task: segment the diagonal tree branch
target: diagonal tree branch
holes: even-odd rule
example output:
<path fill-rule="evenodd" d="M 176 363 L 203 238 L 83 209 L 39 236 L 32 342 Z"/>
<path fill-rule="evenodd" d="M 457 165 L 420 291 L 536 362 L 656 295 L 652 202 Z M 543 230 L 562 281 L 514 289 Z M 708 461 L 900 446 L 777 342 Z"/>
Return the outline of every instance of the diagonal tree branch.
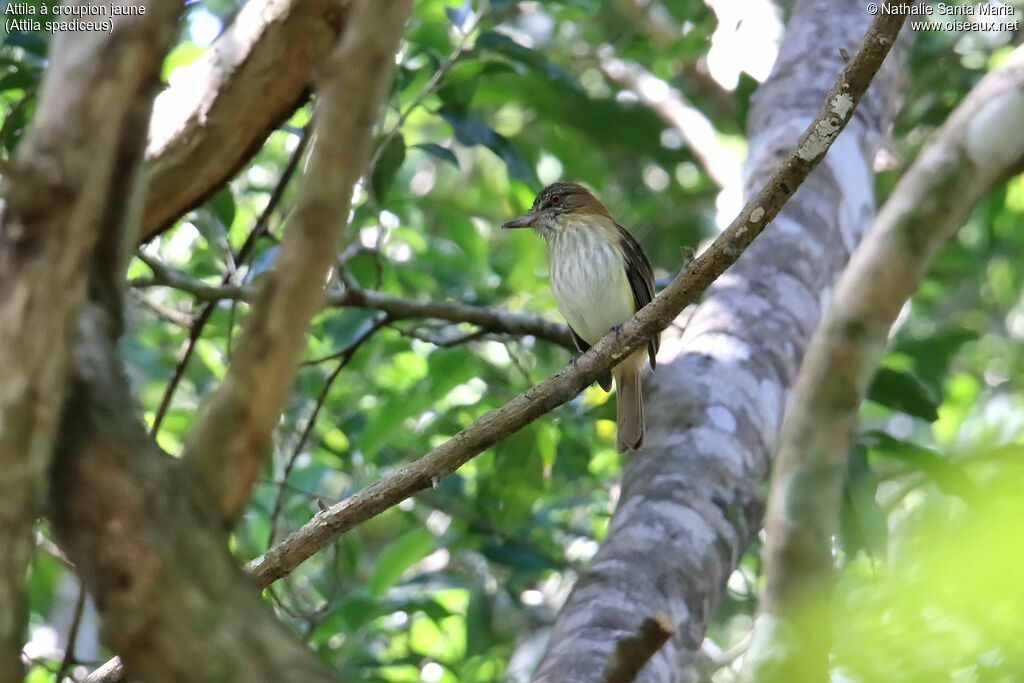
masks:
<path fill-rule="evenodd" d="M 490 446 L 572 398 L 652 335 L 670 325 L 675 317 L 734 262 L 771 221 L 823 157 L 831 144 L 850 120 L 857 105 L 890 48 L 903 18 L 882 15 L 873 23 L 858 52 L 843 70 L 814 120 L 801 137 L 796 148 L 724 232 L 702 254 L 685 266 L 670 286 L 620 328 L 617 334 L 607 335 L 571 365 L 509 401 L 505 406 L 488 412 L 436 449 L 322 512 L 247 567 L 261 585 L 267 585 L 293 570 L 296 566 L 348 530 L 416 493 L 433 485 Z"/>
<path fill-rule="evenodd" d="M 13 163 L 5 170 L 2 194 L 5 198 L 0 219 L 0 548 L 0 680 L 20 680 L 23 674 L 20 660 L 25 614 L 22 589 L 32 548 L 32 529 L 46 495 L 46 479 L 64 397 L 75 320 L 89 288 L 89 272 L 117 251 L 135 211 L 120 193 L 134 184 L 143 142 L 137 132 L 145 130 L 159 65 L 170 44 L 181 3 L 148 2 L 145 16 L 116 19 L 110 32 L 62 33 L 54 36 L 37 112 Z M 98 238 L 109 225 L 115 226 L 104 245 Z"/>
<path fill-rule="evenodd" d="M 202 203 L 247 163 L 277 126 L 286 121 L 308 96 L 314 70 L 341 35 L 351 0 L 248 0 L 233 21 L 202 56 L 184 70 L 157 99 L 152 120 L 147 155 L 150 179 L 141 232 L 142 241 L 149 240 L 170 226 L 187 211 Z"/>
<path fill-rule="evenodd" d="M 917 290 L 931 261 L 977 203 L 990 190 L 1023 165 L 1024 161 L 1024 48 L 1019 48 L 998 68 L 991 72 L 970 92 L 900 180 L 838 282 L 836 292 L 804 358 L 780 438 L 766 520 L 767 540 L 764 551 L 766 586 L 761 598 L 752 647 L 744 663 L 744 677 L 750 681 L 773 680 L 783 673 L 789 681 L 818 681 L 828 678 L 829 629 L 826 611 L 833 569 L 830 540 L 837 529 L 842 483 L 859 406 L 886 346 L 890 329 L 907 299 Z"/>
<path fill-rule="evenodd" d="M 317 133 L 300 196 L 284 236 L 277 263 L 262 283 L 224 379 L 205 405 L 184 444 L 183 460 L 226 520 L 233 520 L 241 511 L 254 484 L 271 435 L 292 384 L 305 343 L 308 324 L 324 302 L 324 284 L 338 252 L 353 192 L 368 159 L 371 135 L 382 100 L 389 87 L 395 53 L 411 4 L 409 0 L 387 3 L 364 0 L 355 4 L 339 48 L 324 65 L 314 126 Z"/>

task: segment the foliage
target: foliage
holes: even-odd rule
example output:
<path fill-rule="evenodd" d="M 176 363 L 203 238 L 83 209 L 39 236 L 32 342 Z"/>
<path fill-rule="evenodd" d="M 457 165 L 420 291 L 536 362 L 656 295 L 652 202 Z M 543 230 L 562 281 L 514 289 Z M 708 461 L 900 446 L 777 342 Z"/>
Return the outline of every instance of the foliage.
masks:
<path fill-rule="evenodd" d="M 739 147 L 752 80 L 729 91 L 709 77 L 704 57 L 718 21 L 703 1 L 664 2 L 681 35 L 668 45 L 658 45 L 618 3 L 581 0 L 538 2 L 417 0 L 376 147 L 347 232 L 343 271 L 362 287 L 417 300 L 454 301 L 556 317 L 540 241 L 524 231 L 504 235 L 496 227 L 525 208 L 541 185 L 561 177 L 587 182 L 646 247 L 661 277 L 678 268 L 681 248 L 713 235 L 718 188 L 697 159 L 652 111 L 601 73 L 601 49 L 635 61 L 679 89 L 712 120 L 724 146 Z M 938 680 L 957 671 L 958 680 L 1007 680 L 1023 665 L 1018 622 L 1020 554 L 1013 489 L 1024 431 L 1021 276 L 1024 253 L 1024 178 L 1016 177 L 984 200 L 939 260 L 907 312 L 862 411 L 862 429 L 851 465 L 837 559 L 841 572 L 834 671 L 847 680 Z M 427 492 L 353 530 L 265 594 L 283 619 L 348 681 L 465 681 L 522 680 L 539 656 L 538 638 L 603 536 L 617 496 L 621 458 L 614 452 L 613 406 L 602 391 L 594 389 L 480 456 Z M 327 309 L 313 322 L 306 359 L 259 486 L 231 544 L 240 561 L 252 559 L 315 512 L 415 458 L 569 361 L 568 351 L 539 340 L 486 335 L 455 344 L 475 328 L 432 321 L 392 321 L 376 310 Z M 233 263 L 273 191 L 312 111 L 307 105 L 282 127 L 232 183 L 146 249 L 190 277 L 217 284 L 230 267 L 254 283 L 272 263 L 297 185 L 292 181 L 247 262 Z M 1005 50 L 995 37 L 931 33 L 919 35 L 911 57 L 912 88 L 877 190 L 883 199 L 922 142 Z M 187 294 L 163 288 L 136 291 L 122 350 L 147 421 L 152 424 L 189 335 L 174 319 L 201 310 Z M 203 398 L 223 375 L 247 305 L 221 301 L 212 312 L 155 437 L 167 451 L 177 452 Z M 34 111 L 49 36 L 29 32 L 7 35 L 0 50 L 0 156 L 9 159 Z M 36 664 L 30 680 L 48 680 L 60 653 L 39 643 L 58 623 L 69 572 L 43 544 L 29 580 Z M 724 650 L 743 643 L 756 605 L 760 558 L 756 545 L 741 562 L 708 633 Z M 223 0 L 194 4 L 164 71 L 167 78 L 206 49 L 198 29 L 230 19 L 237 4 Z M 134 260 L 128 278 L 148 276 L 148 267 Z M 78 655 L 91 664 L 108 653 Z M 732 680 L 725 661 L 716 678 Z"/>

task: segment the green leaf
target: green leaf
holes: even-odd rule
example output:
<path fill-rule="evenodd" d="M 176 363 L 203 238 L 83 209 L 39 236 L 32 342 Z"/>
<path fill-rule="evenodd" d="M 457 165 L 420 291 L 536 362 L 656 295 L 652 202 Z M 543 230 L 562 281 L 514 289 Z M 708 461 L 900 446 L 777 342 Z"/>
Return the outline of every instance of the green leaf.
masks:
<path fill-rule="evenodd" d="M 475 115 L 463 113 L 449 107 L 443 107 L 439 113 L 452 128 L 458 142 L 466 146 L 483 145 L 489 149 L 505 162 L 512 177 L 539 186 L 539 181 L 532 167 L 527 164 L 507 139 L 496 132 L 485 122 Z"/>
<path fill-rule="evenodd" d="M 390 587 L 400 580 L 403 573 L 410 567 L 427 555 L 433 548 L 435 541 L 434 535 L 428 530 L 424 528 L 417 528 L 405 533 L 387 547 L 378 555 L 375 567 L 368 584 L 371 594 L 379 597 Z"/>
<path fill-rule="evenodd" d="M 466 656 L 486 653 L 496 639 L 493 627 L 494 614 L 492 599 L 482 587 L 474 587 L 470 592 L 470 598 L 466 616 Z"/>
<path fill-rule="evenodd" d="M 848 457 L 848 470 L 843 489 L 843 498 L 840 511 L 840 540 L 845 551 L 852 557 L 862 550 L 875 559 L 885 559 L 888 540 L 887 518 L 885 512 L 878 503 L 876 497 L 878 482 L 877 478 L 867 462 L 866 449 L 862 446 L 856 446 Z"/>
<path fill-rule="evenodd" d="M 527 546 L 514 540 L 504 540 L 500 542 L 489 542 L 484 544 L 482 550 L 484 556 L 493 561 L 513 569 L 529 572 L 560 568 L 547 557 Z"/>
<path fill-rule="evenodd" d="M 385 198 L 397 172 L 405 159 L 406 149 L 404 138 L 400 133 L 396 133 L 388 142 L 382 151 L 372 174 L 371 185 L 378 203 Z"/>
<path fill-rule="evenodd" d="M 544 486 L 543 470 L 544 464 L 540 451 L 537 446 L 537 425 L 531 425 L 508 437 L 495 446 L 494 474 L 480 481 L 480 497 L 491 510 L 490 515 L 498 520 L 511 525 L 527 523 L 534 505 L 543 492 Z"/>
<path fill-rule="evenodd" d="M 912 372 L 883 367 L 877 372 L 868 390 L 867 396 L 870 400 L 895 410 L 933 422 L 938 418 L 938 404 L 926 387 Z"/>
<path fill-rule="evenodd" d="M 567 72 L 554 64 L 541 53 L 516 42 L 507 35 L 491 32 L 485 32 L 479 36 L 476 42 L 476 47 L 486 49 L 497 53 L 537 71 L 547 79 L 576 88 L 578 85 L 575 78 Z"/>
<path fill-rule="evenodd" d="M 21 69 L 8 73 L 0 78 L 0 92 L 11 90 L 25 90 L 37 84 L 41 74 L 29 69 Z"/>
<path fill-rule="evenodd" d="M 23 32 L 11 32 L 3 41 L 3 46 L 15 46 L 20 47 L 33 55 L 40 57 L 45 57 L 48 47 L 48 41 L 43 38 L 39 34 Z"/>
<path fill-rule="evenodd" d="M 459 163 L 457 158 L 451 150 L 435 143 L 420 143 L 413 146 L 422 150 L 428 154 L 443 161 L 447 162 L 459 169 Z"/>
<path fill-rule="evenodd" d="M 937 451 L 918 444 L 900 440 L 882 431 L 872 430 L 858 436 L 858 442 L 869 449 L 873 455 L 898 459 L 927 476 L 945 493 L 959 497 L 970 504 L 979 499 L 979 493 L 975 485 L 962 468 L 951 463 Z"/>
<path fill-rule="evenodd" d="M 233 224 L 236 213 L 236 206 L 234 198 L 230 188 L 226 186 L 215 194 L 207 203 L 206 207 L 225 230 L 229 230 Z"/>

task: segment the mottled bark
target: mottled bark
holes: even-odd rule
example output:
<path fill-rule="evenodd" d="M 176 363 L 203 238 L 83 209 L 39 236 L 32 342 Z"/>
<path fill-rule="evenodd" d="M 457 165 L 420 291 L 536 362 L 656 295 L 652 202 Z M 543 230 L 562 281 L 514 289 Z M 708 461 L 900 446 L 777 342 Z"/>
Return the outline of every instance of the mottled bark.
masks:
<path fill-rule="evenodd" d="M 170 44 L 180 3 L 149 2 L 145 16 L 115 19 L 112 31 L 59 34 L 54 37 L 36 115 L 12 163 L 4 171 L 2 218 L 0 222 L 0 549 L 0 680 L 18 681 L 23 675 L 20 659 L 26 613 L 22 591 L 32 547 L 32 529 L 45 498 L 45 483 L 63 403 L 76 317 L 90 287 L 90 272 L 110 280 L 110 254 L 118 252 L 126 216 L 131 213 L 129 198 L 144 141 L 137 131 L 145 131 L 160 63 Z"/>
<path fill-rule="evenodd" d="M 351 0 L 250 0 L 244 4 L 233 21 L 203 55 L 177 75 L 175 82 L 156 99 L 146 159 L 150 176 L 140 238 L 147 241 L 172 225 L 184 213 L 202 203 L 242 168 L 262 147 L 267 137 L 305 101 L 312 87 L 314 71 L 340 37 Z"/>
<path fill-rule="evenodd" d="M 760 603 L 755 636 L 744 666 L 744 677 L 751 681 L 773 680 L 785 673 L 786 681 L 821 681 L 828 677 L 829 623 L 827 608 L 833 570 L 831 539 L 837 530 L 842 485 L 858 409 L 885 348 L 890 329 L 907 299 L 916 291 L 932 259 L 986 193 L 1024 163 L 1024 48 L 1020 48 L 972 90 L 903 176 L 837 284 L 835 296 L 813 338 L 796 383 L 781 436 L 766 519 L 767 540 L 764 552 L 766 584 Z"/>
<path fill-rule="evenodd" d="M 635 632 L 646 617 L 660 611 L 669 612 L 678 633 L 653 657 L 637 679 L 647 681 L 698 680 L 699 649 L 707 622 L 727 579 L 761 525 L 763 491 L 788 391 L 820 313 L 821 302 L 873 215 L 871 163 L 899 102 L 899 60 L 887 61 L 847 129 L 767 231 L 709 291 L 683 334 L 665 335 L 657 369 L 648 382 L 648 443 L 625 469 L 621 499 L 596 558 L 579 580 L 557 619 L 547 652 L 533 679 L 548 683 L 595 680 L 620 637 Z M 755 97 L 749 123 L 750 145 L 746 191 L 759 187 L 793 147 L 844 63 L 839 49 L 853 50 L 869 23 L 862 2 L 807 0 L 796 4 L 775 69 Z"/>

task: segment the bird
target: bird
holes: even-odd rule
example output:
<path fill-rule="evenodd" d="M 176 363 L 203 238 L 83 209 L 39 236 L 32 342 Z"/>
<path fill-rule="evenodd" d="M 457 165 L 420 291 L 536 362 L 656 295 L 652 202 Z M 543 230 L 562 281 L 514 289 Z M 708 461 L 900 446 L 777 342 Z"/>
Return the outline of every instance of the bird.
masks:
<path fill-rule="evenodd" d="M 549 267 L 549 280 L 558 309 L 568 324 L 578 351 L 582 354 L 610 331 L 617 329 L 654 298 L 654 282 L 652 266 L 641 246 L 629 231 L 616 222 L 604 205 L 583 185 L 567 182 L 557 182 L 546 187 L 537 195 L 529 212 L 502 225 L 502 229 L 531 228 L 545 240 Z M 612 375 L 617 389 L 617 448 L 620 453 L 643 448 L 645 438 L 644 409 L 640 374 L 647 359 L 654 370 L 660 339 L 657 333 L 650 337 L 646 346 L 637 350 L 597 380 L 605 391 L 610 391 Z"/>

